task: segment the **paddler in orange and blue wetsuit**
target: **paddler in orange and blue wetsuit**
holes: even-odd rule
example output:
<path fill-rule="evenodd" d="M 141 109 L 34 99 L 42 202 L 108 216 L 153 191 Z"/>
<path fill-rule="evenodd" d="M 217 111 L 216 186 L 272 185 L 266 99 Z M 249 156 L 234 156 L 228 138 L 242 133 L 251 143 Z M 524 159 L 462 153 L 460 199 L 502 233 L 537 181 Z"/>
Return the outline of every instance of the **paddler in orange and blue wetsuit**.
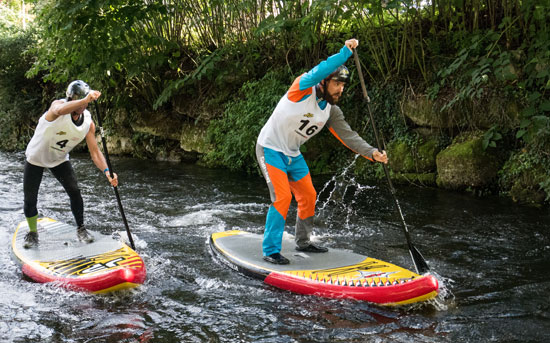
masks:
<path fill-rule="evenodd" d="M 268 211 L 262 246 L 263 250 L 263 259 L 274 264 L 288 264 L 289 260 L 280 254 L 283 234 L 287 214 L 293 194 L 298 204 L 298 209 L 295 234 L 296 250 L 306 252 L 321 253 L 329 250 L 310 241 L 317 194 L 312 183 L 308 167 L 300 151 L 300 146 L 314 136 L 326 125 L 332 134 L 351 150 L 372 161 L 387 163 L 386 151 L 380 152 L 362 139 L 347 123 L 340 108 L 336 104 L 342 95 L 346 83 L 349 79 L 349 70 L 343 65 L 352 54 L 352 50 L 358 46 L 358 39 L 349 39 L 337 54 L 331 56 L 308 72 L 298 77 L 287 92 L 281 99 L 259 135 L 256 147 L 257 159 L 269 189 L 272 203 Z"/>

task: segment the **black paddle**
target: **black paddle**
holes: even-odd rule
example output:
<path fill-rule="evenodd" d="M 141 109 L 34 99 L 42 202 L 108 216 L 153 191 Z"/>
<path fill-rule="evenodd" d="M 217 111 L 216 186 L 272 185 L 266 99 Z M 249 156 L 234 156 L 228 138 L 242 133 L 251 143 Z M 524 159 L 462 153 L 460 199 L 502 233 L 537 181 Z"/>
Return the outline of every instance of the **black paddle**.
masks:
<path fill-rule="evenodd" d="M 413 246 L 407 226 L 400 206 L 396 195 L 396 191 L 392 184 L 386 164 L 382 164 L 384 169 L 388 185 L 401 219 L 410 254 L 414 263 L 416 270 L 418 274 L 423 274 L 429 271 L 427 263 L 420 252 Z M 358 55 L 356 49 L 353 49 L 353 53 L 356 66 L 360 81 L 364 99 L 367 103 L 368 110 L 371 124 L 379 151 L 382 146 L 380 142 L 373 115 L 370 106 L 370 99 L 367 92 L 362 72 Z"/>
<path fill-rule="evenodd" d="M 106 162 L 109 170 L 110 176 L 112 179 L 114 176 L 114 172 L 110 160 L 107 147 L 106 140 L 104 136 L 104 131 L 102 127 L 102 121 L 100 113 L 99 106 L 96 99 L 94 103 L 100 131 Z M 126 229 L 127 235 L 131 246 L 135 251 L 135 246 L 131 234 L 126 218 L 121 201 L 117 187 L 113 185 L 114 192 L 116 196 L 117 201 L 119 210 L 121 214 Z"/>

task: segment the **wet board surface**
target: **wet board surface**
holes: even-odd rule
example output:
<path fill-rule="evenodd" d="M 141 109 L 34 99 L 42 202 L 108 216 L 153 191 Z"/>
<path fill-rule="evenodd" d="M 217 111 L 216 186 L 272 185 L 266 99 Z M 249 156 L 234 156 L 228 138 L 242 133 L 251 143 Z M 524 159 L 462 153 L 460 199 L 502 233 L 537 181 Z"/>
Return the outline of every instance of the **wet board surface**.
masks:
<path fill-rule="evenodd" d="M 86 243 L 78 240 L 76 234 L 76 227 L 48 218 L 42 218 L 38 220 L 39 225 L 38 230 L 39 244 L 36 248 L 24 249 L 24 238 L 28 231 L 28 227 L 26 221 L 21 222 L 17 227 L 12 240 L 12 249 L 15 259 L 21 266 L 23 274 L 37 282 L 54 282 L 63 287 L 75 290 L 102 293 L 135 287 L 144 282 L 146 275 L 146 271 L 144 263 L 140 256 L 127 245 L 111 236 L 88 230 L 95 240 L 91 243 Z"/>
<path fill-rule="evenodd" d="M 326 253 L 308 253 L 296 251 L 294 242 L 291 238 L 283 237 L 281 254 L 291 260 L 289 265 L 276 265 L 263 260 L 262 247 L 263 236 L 238 230 L 214 233 L 210 236 L 209 245 L 215 257 L 227 266 L 244 274 L 264 280 L 264 282 L 279 288 L 302 294 L 309 294 L 332 298 L 351 298 L 386 305 L 398 305 L 423 301 L 436 297 L 439 284 L 433 275 L 420 275 L 396 265 L 341 249 L 331 249 Z"/>

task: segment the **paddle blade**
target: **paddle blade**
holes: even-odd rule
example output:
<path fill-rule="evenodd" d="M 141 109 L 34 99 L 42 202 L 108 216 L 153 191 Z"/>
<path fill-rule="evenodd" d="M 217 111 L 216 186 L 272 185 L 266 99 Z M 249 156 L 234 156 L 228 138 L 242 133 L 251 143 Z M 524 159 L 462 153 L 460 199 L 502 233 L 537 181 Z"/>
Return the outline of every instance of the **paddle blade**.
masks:
<path fill-rule="evenodd" d="M 423 274 L 429 272 L 429 268 L 426 261 L 425 260 L 420 252 L 411 244 L 409 248 L 410 253 L 414 263 L 416 270 L 418 274 Z"/>

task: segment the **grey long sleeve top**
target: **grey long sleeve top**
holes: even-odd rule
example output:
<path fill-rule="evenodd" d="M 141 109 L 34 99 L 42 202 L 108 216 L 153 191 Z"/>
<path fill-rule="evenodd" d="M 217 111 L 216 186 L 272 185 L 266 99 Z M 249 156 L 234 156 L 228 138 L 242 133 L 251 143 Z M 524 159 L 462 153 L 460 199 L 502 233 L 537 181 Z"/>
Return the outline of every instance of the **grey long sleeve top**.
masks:
<path fill-rule="evenodd" d="M 373 152 L 377 150 L 377 149 L 368 144 L 365 140 L 360 137 L 358 133 L 353 130 L 346 121 L 342 111 L 337 105 L 333 105 L 330 112 L 330 116 L 326 124 L 330 132 L 348 148 L 356 153 L 361 155 L 369 160 L 374 161 L 373 156 Z"/>

